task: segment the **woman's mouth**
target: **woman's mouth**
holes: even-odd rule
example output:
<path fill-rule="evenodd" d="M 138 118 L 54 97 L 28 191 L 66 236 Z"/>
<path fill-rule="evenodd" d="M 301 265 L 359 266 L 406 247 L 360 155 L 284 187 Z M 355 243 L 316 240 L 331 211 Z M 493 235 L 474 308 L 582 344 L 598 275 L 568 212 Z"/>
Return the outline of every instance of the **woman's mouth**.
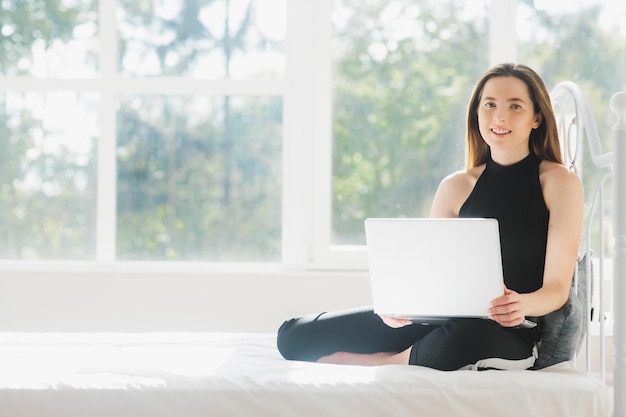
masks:
<path fill-rule="evenodd" d="M 491 131 L 496 134 L 499 135 L 504 135 L 512 132 L 511 131 L 511 130 L 495 128 L 491 128 Z"/>

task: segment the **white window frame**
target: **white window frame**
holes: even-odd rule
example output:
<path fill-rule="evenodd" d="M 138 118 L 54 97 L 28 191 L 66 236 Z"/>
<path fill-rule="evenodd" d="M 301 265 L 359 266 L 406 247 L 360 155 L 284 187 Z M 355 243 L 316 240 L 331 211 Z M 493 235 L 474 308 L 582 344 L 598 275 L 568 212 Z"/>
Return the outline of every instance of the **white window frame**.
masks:
<path fill-rule="evenodd" d="M 314 198 L 313 239 L 310 268 L 317 269 L 365 270 L 367 266 L 367 254 L 365 246 L 331 245 L 332 141 L 331 122 L 332 118 L 331 29 L 330 24 L 331 0 L 318 0 L 314 2 L 318 13 L 312 13 L 313 18 L 318 20 L 316 34 L 317 44 L 315 50 L 315 61 L 310 65 L 317 65 L 312 84 L 316 86 L 314 116 L 315 136 L 313 146 L 314 167 L 313 174 L 314 183 L 313 194 Z M 516 14 L 517 0 L 497 0 L 490 3 L 490 66 L 503 62 L 515 62 L 517 58 L 516 45 Z"/>
<path fill-rule="evenodd" d="M 66 78 L 0 77 L 0 92 L 39 92 L 70 91 L 80 93 L 95 92 L 100 95 L 99 115 L 100 135 L 97 145 L 97 235 L 95 263 L 78 261 L 54 262 L 1 261 L 0 270 L 70 270 L 151 271 L 185 273 L 213 271 L 340 270 L 365 270 L 367 266 L 365 246 L 334 246 L 330 244 L 332 164 L 332 113 L 331 24 L 332 0 L 288 0 L 285 47 L 286 69 L 284 79 L 262 80 L 247 80 L 227 79 L 207 80 L 161 77 L 138 78 L 124 77 L 117 74 L 116 0 L 99 2 L 99 75 L 94 78 Z M 283 142 L 282 261 L 278 263 L 143 262 L 122 262 L 116 260 L 117 179 L 116 148 L 116 96 L 129 93 L 175 95 L 263 95 L 283 97 Z M 499 0 L 491 3 L 491 62 L 514 61 L 516 56 L 515 17 L 516 0 Z"/>
<path fill-rule="evenodd" d="M 252 80 L 226 79 L 207 80 L 178 77 L 123 77 L 118 74 L 116 66 L 117 46 L 116 15 L 117 1 L 99 1 L 99 74 L 92 78 L 38 78 L 26 76 L 0 76 L 0 91 L 9 93 L 69 91 L 79 93 L 97 93 L 100 98 L 98 113 L 100 133 L 97 144 L 96 247 L 95 262 L 73 261 L 38 261 L 0 260 L 0 270 L 85 270 L 100 269 L 126 271 L 184 271 L 188 272 L 205 271 L 261 271 L 276 268 L 276 263 L 220 263 L 198 262 L 122 262 L 116 260 L 117 183 L 116 142 L 116 97 L 123 94 L 186 95 L 260 95 L 286 98 L 286 79 L 256 79 Z"/>

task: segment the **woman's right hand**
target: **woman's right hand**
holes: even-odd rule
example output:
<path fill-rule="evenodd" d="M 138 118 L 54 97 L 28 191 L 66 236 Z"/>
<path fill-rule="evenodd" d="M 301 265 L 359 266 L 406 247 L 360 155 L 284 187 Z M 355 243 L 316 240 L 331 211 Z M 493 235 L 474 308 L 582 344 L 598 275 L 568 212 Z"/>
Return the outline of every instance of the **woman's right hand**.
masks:
<path fill-rule="evenodd" d="M 390 327 L 395 328 L 399 328 L 412 324 L 411 320 L 392 317 L 391 316 L 379 315 L 383 322 Z"/>

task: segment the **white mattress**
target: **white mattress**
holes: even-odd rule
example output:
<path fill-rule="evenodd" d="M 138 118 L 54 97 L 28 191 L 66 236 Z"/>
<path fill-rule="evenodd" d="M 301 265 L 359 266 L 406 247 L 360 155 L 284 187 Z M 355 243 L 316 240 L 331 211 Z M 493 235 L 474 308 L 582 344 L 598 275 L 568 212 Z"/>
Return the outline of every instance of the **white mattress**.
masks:
<path fill-rule="evenodd" d="M 599 417 L 612 415 L 612 390 L 591 377 L 564 364 L 541 371 L 467 371 L 443 372 L 412 366 L 360 367 L 296 362 L 283 360 L 276 349 L 274 336 L 269 334 L 183 333 L 141 334 L 43 334 L 0 333 L 0 417 L 142 417 L 271 416 L 275 417 L 380 416 L 536 416 Z"/>

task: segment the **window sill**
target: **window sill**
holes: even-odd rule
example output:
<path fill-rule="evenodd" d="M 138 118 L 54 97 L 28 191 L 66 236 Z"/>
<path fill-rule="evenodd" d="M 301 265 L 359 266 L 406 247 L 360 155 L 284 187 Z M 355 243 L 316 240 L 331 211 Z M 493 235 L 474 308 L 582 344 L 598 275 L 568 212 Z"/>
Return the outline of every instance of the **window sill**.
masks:
<path fill-rule="evenodd" d="M 103 263 L 87 261 L 0 261 L 0 274 L 9 273 L 69 273 L 119 275 L 190 275 L 221 276 L 228 275 L 270 277 L 287 276 L 318 277 L 322 278 L 339 276 L 346 277 L 369 277 L 367 269 L 325 268 L 292 268 L 280 263 L 229 263 L 207 262 L 163 262 L 141 261 L 122 261 L 111 263 Z"/>

